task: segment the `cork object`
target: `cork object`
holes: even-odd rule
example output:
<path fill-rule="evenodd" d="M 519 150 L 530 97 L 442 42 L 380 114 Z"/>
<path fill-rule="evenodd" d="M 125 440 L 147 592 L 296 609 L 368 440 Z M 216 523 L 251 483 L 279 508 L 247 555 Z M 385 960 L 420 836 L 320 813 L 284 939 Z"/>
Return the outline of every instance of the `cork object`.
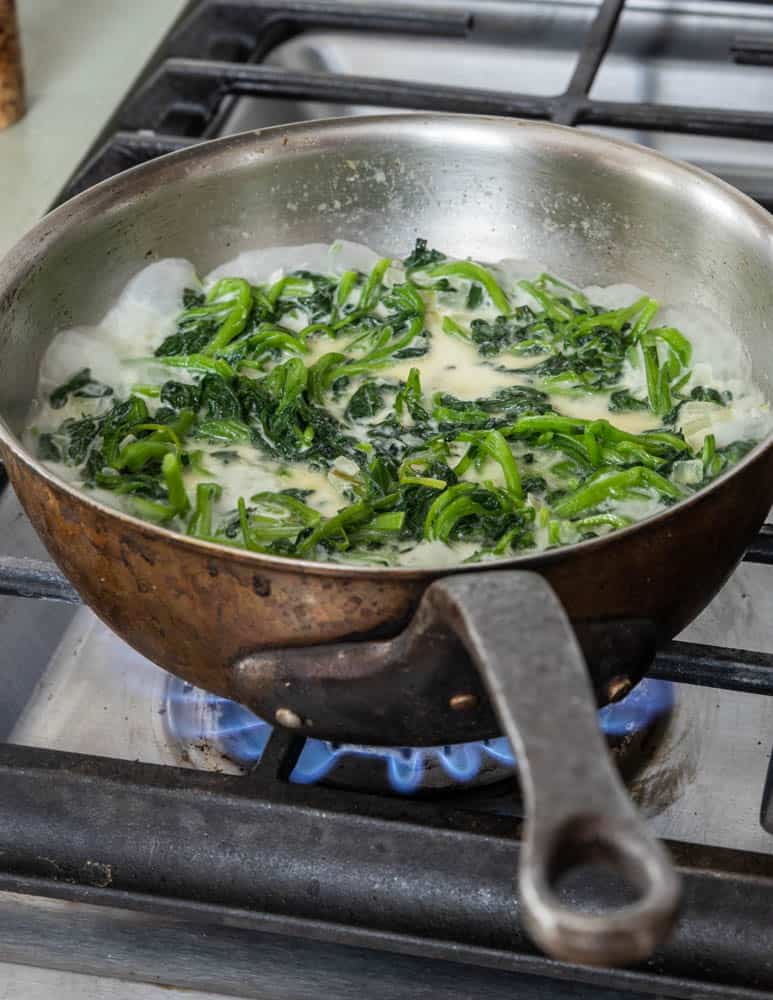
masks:
<path fill-rule="evenodd" d="M 15 0 L 0 0 L 0 129 L 7 127 L 21 118 L 25 111 L 25 106 L 22 67 Z"/>

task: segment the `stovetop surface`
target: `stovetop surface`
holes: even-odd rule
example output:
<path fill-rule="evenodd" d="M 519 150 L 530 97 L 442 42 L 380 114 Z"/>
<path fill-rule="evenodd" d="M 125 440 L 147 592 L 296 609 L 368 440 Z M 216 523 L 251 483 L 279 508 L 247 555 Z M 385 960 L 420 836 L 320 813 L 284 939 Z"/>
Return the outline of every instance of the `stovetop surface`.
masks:
<path fill-rule="evenodd" d="M 4 737 L 9 743 L 236 774 L 240 769 L 214 745 L 190 742 L 171 732 L 166 706 L 169 675 L 123 643 L 87 609 L 81 607 L 64 626 L 60 639 L 33 690 L 24 692 L 24 704 Z M 674 712 L 652 756 L 631 784 L 631 794 L 659 836 L 670 840 L 773 854 L 773 836 L 760 827 L 759 812 L 773 735 L 773 697 L 678 684 Z M 687 640 L 734 646 L 756 634 L 754 648 L 773 653 L 769 626 L 772 599 L 766 567 L 744 565 L 737 571 L 708 610 L 683 634 Z"/>
<path fill-rule="evenodd" d="M 323 990 L 334 996 L 398 997 L 412 982 L 412 996 L 595 997 L 612 1000 L 619 994 L 604 988 L 519 975 L 516 995 L 511 973 L 321 942 L 309 942 L 227 926 L 202 928 L 169 916 L 161 921 L 120 909 L 57 899 L 42 900 L 0 891 L 0 940 L 7 941 L 2 953 L 7 996 L 40 996 L 55 983 L 58 996 L 155 997 L 157 982 L 218 995 L 311 997 Z M 0 701 L 0 741 L 186 768 L 231 769 L 217 753 L 190 755 L 171 735 L 163 712 L 167 675 L 116 639 L 86 608 L 0 597 L 0 673 L 5 697 Z M 597 7 L 581 0 L 527 3 L 425 3 L 420 9 L 475 13 L 475 30 L 469 39 L 439 39 L 326 29 L 303 32 L 270 51 L 267 64 L 294 71 L 382 77 L 531 94 L 555 94 L 564 89 L 572 75 L 579 38 L 591 23 Z M 759 823 L 760 802 L 773 739 L 773 697 L 678 684 L 675 711 L 660 747 L 632 785 L 632 794 L 658 834 L 674 842 L 773 855 L 773 838 Z M 768 111 L 773 105 L 773 73 L 768 65 L 739 65 L 731 56 L 748 38 L 773 39 L 773 8 L 743 3 L 637 0 L 626 5 L 613 43 L 590 92 L 594 99 Z M 686 640 L 773 653 L 773 595 L 769 567 L 747 564 L 738 568 L 716 600 L 682 636 Z M 703 165 L 765 201 L 773 202 L 772 144 L 758 141 L 618 129 L 614 133 Z M 379 108 L 272 97 L 228 100 L 208 135 L 317 117 L 372 112 Z M 9 489 L 0 496 L 0 554 L 45 558 L 45 553 Z M 46 963 L 73 972 L 73 978 L 51 980 L 48 970 L 24 971 L 39 961 L 41 940 L 47 940 Z M 78 954 L 72 954 L 72 933 L 77 933 Z M 95 977 L 111 970 L 121 979 Z M 141 953 L 144 969 L 131 967 Z"/>

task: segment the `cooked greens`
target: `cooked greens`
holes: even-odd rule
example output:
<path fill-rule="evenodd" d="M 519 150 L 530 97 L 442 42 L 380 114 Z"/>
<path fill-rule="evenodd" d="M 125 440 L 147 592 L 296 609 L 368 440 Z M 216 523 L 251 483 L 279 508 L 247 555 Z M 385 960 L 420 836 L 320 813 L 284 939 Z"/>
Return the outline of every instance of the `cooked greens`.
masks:
<path fill-rule="evenodd" d="M 467 562 L 562 545 L 614 531 L 686 497 L 737 463 L 756 441 L 742 437 L 718 446 L 713 424 L 734 402 L 730 390 L 695 382 L 692 343 L 674 326 L 657 324 L 659 304 L 645 295 L 617 309 L 594 304 L 582 291 L 547 273 L 516 283 L 494 268 L 449 258 L 420 239 L 405 260 L 380 259 L 367 273 L 352 267 L 334 274 L 297 269 L 264 283 L 223 276 L 208 288 L 185 288 L 173 329 L 159 336 L 151 356 L 124 358 L 125 366 L 142 365 L 143 378 L 127 393 L 96 379 L 85 366 L 49 393 L 37 439 L 40 458 L 75 469 L 78 482 L 139 516 L 203 540 L 284 556 L 393 565 L 442 545 Z M 685 435 L 681 417 L 700 405 L 701 434 Z"/>

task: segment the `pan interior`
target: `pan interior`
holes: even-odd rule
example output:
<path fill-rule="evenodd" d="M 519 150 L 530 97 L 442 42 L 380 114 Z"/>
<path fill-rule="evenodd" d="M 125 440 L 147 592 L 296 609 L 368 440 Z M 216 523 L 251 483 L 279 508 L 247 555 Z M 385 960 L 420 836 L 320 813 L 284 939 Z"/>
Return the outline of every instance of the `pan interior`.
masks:
<path fill-rule="evenodd" d="M 751 357 L 757 383 L 770 400 L 773 354 L 766 348 L 773 307 L 773 228 L 768 214 L 730 188 L 698 172 L 640 148 L 548 125 L 456 116 L 397 115 L 374 118 L 347 119 L 247 133 L 165 157 L 96 187 L 47 217 L 0 265 L 0 418 L 15 436 L 20 433 L 34 392 L 39 362 L 53 334 L 64 328 L 98 321 L 130 277 L 152 260 L 168 257 L 189 257 L 202 274 L 248 249 L 348 239 L 385 254 L 403 252 L 419 236 L 455 255 L 490 260 L 508 257 L 535 257 L 578 285 L 635 284 L 663 302 L 705 308 L 741 337 Z"/>

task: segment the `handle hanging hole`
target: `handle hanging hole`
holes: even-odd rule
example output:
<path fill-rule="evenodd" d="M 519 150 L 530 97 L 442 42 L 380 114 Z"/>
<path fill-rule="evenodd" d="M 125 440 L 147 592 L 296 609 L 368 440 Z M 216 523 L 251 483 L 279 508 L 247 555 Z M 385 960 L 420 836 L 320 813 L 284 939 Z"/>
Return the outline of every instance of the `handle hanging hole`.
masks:
<path fill-rule="evenodd" d="M 548 864 L 547 877 L 550 889 L 561 905 L 578 912 L 599 914 L 635 905 L 645 897 L 650 884 L 649 875 L 638 851 L 636 842 L 631 842 L 625 832 L 624 825 L 609 818 L 585 816 L 571 818 L 558 832 Z"/>

